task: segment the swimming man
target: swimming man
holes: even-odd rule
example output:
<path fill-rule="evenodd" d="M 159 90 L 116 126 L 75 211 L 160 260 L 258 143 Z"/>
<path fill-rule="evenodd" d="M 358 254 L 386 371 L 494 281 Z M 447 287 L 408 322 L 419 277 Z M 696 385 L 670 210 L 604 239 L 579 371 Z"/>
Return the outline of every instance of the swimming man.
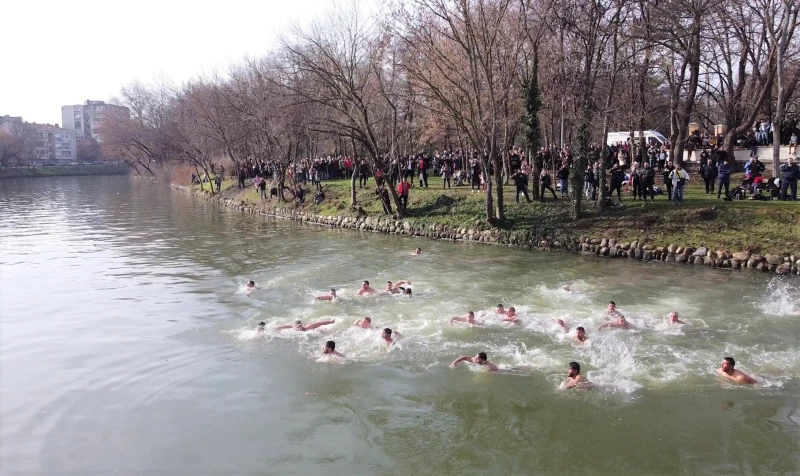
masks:
<path fill-rule="evenodd" d="M 449 325 L 453 327 L 453 322 L 464 322 L 472 326 L 479 326 L 481 325 L 474 320 L 474 312 L 469 310 L 467 316 L 459 317 L 451 317 L 449 321 Z"/>
<path fill-rule="evenodd" d="M 369 281 L 365 280 L 362 284 L 362 288 L 358 291 L 357 295 L 370 295 L 376 293 L 375 289 L 371 288 L 369 284 Z"/>
<path fill-rule="evenodd" d="M 298 320 L 294 321 L 294 323 L 280 326 L 276 327 L 275 330 L 293 329 L 299 331 L 307 331 L 315 329 L 322 326 L 327 325 L 334 324 L 335 320 L 331 319 L 331 320 L 320 321 L 306 325 L 302 325 L 302 321 Z"/>
<path fill-rule="evenodd" d="M 391 281 L 387 281 L 385 292 L 388 293 L 395 294 L 400 293 L 405 291 L 404 285 L 411 285 L 411 282 L 406 280 L 400 280 L 393 284 Z"/>
<path fill-rule="evenodd" d="M 579 363 L 573 361 L 568 364 L 568 376 L 565 382 L 565 388 L 568 389 L 578 387 L 585 387 L 588 383 L 580 374 L 580 367 Z"/>
<path fill-rule="evenodd" d="M 517 325 L 521 324 L 521 322 L 518 318 L 516 314 L 514 306 L 510 306 L 506 312 L 506 317 L 501 320 L 501 322 L 510 322 L 515 325 Z"/>
<path fill-rule="evenodd" d="M 359 327 L 365 329 L 370 329 L 371 327 L 371 322 L 372 322 L 370 317 L 365 317 L 362 319 L 360 319 L 354 322 L 353 326 Z"/>
<path fill-rule="evenodd" d="M 679 316 L 677 312 L 673 311 L 669 313 L 668 322 L 669 324 L 684 325 L 685 323 L 678 318 Z"/>
<path fill-rule="evenodd" d="M 459 362 L 465 361 L 486 367 L 488 371 L 492 372 L 498 370 L 497 366 L 489 362 L 486 352 L 479 352 L 473 357 L 466 356 L 462 356 L 457 359 L 450 365 L 452 368 L 456 368 Z"/>
<path fill-rule="evenodd" d="M 628 322 L 623 315 L 617 313 L 617 319 L 614 321 L 605 323 L 599 326 L 598 329 L 599 330 L 607 328 L 619 328 L 629 330 L 635 329 L 635 326 Z"/>
<path fill-rule="evenodd" d="M 337 298 L 336 291 L 336 290 L 332 288 L 329 294 L 318 296 L 314 299 L 317 301 L 332 301 L 336 299 Z"/>
<path fill-rule="evenodd" d="M 722 362 L 720 367 L 717 371 L 717 374 L 722 377 L 738 383 L 751 384 L 757 383 L 757 381 L 740 370 L 735 370 L 735 360 L 731 357 L 725 357 Z"/>
<path fill-rule="evenodd" d="M 324 347 L 323 346 L 323 351 L 322 353 L 326 355 L 332 355 L 341 358 L 345 358 L 345 356 L 339 352 L 335 351 L 335 342 L 333 341 L 327 341 Z"/>

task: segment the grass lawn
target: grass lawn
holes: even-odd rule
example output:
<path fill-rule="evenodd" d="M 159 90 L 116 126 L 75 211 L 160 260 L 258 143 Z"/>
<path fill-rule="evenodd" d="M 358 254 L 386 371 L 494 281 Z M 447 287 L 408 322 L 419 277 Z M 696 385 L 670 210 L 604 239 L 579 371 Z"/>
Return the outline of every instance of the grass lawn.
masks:
<path fill-rule="evenodd" d="M 514 185 L 504 186 L 506 220 L 499 228 L 506 232 L 536 237 L 584 236 L 614 238 L 618 241 L 641 241 L 658 246 L 673 244 L 733 251 L 749 250 L 762 253 L 800 253 L 800 229 L 797 224 L 800 202 L 762 201 L 747 200 L 727 202 L 705 193 L 703 184 L 695 177 L 686 189 L 683 206 L 675 206 L 663 195 L 657 195 L 654 203 L 633 201 L 630 192 L 624 193 L 622 203 L 617 202 L 602 215 L 584 201 L 585 216 L 577 221 L 569 219 L 570 201 L 561 199 L 554 201 L 551 195 L 546 202 L 514 203 Z M 468 186 L 442 190 L 440 179 L 430 176 L 428 189 L 412 187 L 406 220 L 419 225 L 437 224 L 486 230 L 492 228 L 485 220 L 483 192 L 471 192 Z M 313 187 L 307 183 L 307 198 L 303 212 L 324 215 L 355 216 L 356 212 L 350 208 L 349 180 L 323 181 L 326 199 L 321 205 L 312 205 Z M 253 203 L 260 202 L 268 206 L 295 209 L 294 202 L 261 201 L 253 186 L 239 192 L 234 180 L 227 180 L 222 185 L 223 195 Z M 374 192 L 374 183 L 371 179 L 369 187 L 357 190 L 357 203 L 371 216 L 383 216 L 382 207 Z M 735 176 L 731 183 L 741 183 L 741 176 Z M 664 188 L 658 179 L 657 186 Z"/>

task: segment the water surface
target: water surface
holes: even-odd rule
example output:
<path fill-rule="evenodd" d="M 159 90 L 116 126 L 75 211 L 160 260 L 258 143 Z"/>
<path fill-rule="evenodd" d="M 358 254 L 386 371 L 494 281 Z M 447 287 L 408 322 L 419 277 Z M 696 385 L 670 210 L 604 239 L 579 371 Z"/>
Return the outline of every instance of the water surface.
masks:
<path fill-rule="evenodd" d="M 65 177 L 0 181 L 0 369 L 0 474 L 93 474 L 110 472 L 149 474 L 515 474 L 784 474 L 800 472 L 798 441 L 800 379 L 795 281 L 759 274 L 611 260 L 328 229 L 228 212 L 160 185 L 118 177 Z M 727 354 L 761 382 L 753 389 L 720 382 L 713 371 Z M 387 280 L 411 279 L 414 297 L 355 295 L 364 278 L 380 289 Z M 309 333 L 254 331 L 262 319 L 271 327 L 297 320 L 335 319 L 337 323 Z M 613 300 L 639 330 L 598 332 L 608 300 Z M 576 360 L 597 387 L 590 391 L 561 391 L 568 362 Z M 483 351 L 504 371 L 492 375 L 470 367 L 448 369 L 454 358 Z M 352 328 L 352 322 L 371 315 L 376 326 L 397 329 L 405 336 L 388 352 L 377 332 Z M 555 317 L 587 329 L 592 343 L 576 347 L 554 322 Z M 318 362 L 321 346 L 331 338 L 348 358 L 341 364 Z M 516 306 L 522 326 L 503 325 L 492 311 L 497 303 Z M 448 318 L 474 309 L 484 327 L 447 326 Z M 342 297 L 335 303 L 315 303 L 312 299 L 334 286 Z M 664 324 L 671 309 L 692 325 L 682 328 Z M 252 278 L 263 288 L 248 294 L 241 287 Z M 424 255 L 412 258 L 410 251 L 419 245 Z"/>

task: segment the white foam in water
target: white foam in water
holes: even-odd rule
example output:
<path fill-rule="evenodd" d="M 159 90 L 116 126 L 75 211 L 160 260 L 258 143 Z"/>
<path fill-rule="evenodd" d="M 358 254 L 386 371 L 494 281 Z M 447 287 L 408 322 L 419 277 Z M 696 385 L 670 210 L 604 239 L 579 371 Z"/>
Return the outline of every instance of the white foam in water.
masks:
<path fill-rule="evenodd" d="M 273 280 L 266 295 L 261 296 L 239 313 L 236 328 L 228 332 L 239 341 L 278 341 L 295 345 L 301 357 L 320 363 L 342 363 L 321 353 L 326 340 L 336 341 L 336 350 L 347 356 L 343 363 L 413 365 L 417 371 L 445 366 L 458 357 L 484 351 L 500 370 L 517 376 L 544 375 L 554 390 L 563 386 L 569 361 L 580 362 L 583 373 L 597 391 L 634 396 L 643 389 L 695 382 L 713 382 L 722 356 L 734 355 L 743 370 L 754 375 L 765 392 L 783 387 L 800 369 L 800 351 L 768 346 L 732 345 L 726 336 L 746 335 L 753 321 L 702 308 L 705 302 L 703 295 L 666 289 L 664 293 L 653 293 L 638 301 L 634 299 L 618 302 L 619 308 L 636 330 L 606 329 L 600 331 L 597 327 L 611 320 L 605 312 L 608 297 L 589 282 L 570 282 L 570 291 L 563 290 L 561 285 L 537 284 L 508 295 L 480 296 L 480 283 L 451 282 L 446 278 L 415 281 L 415 296 L 387 295 L 378 290 L 377 295 L 357 296 L 358 286 L 351 281 L 318 285 L 301 276 Z M 772 280 L 761 307 L 766 314 L 796 315 L 793 299 L 794 288 L 781 279 Z M 300 318 L 305 324 L 333 318 L 336 322 L 308 332 L 274 331 L 275 326 L 288 324 Z M 503 316 L 495 313 L 496 302 L 515 307 L 521 325 L 502 322 Z M 465 315 L 471 309 L 482 327 L 472 327 L 462 323 L 448 324 L 449 317 Z M 403 335 L 388 349 L 381 337 L 382 328 L 389 327 Z M 326 293 L 329 287 L 336 288 L 341 298 L 334 302 L 313 302 L 313 297 Z M 373 285 L 398 277 L 394 268 L 371 278 Z M 482 375 L 483 367 L 465 364 L 475 375 L 475 384 L 490 383 Z M 374 329 L 354 328 L 353 321 L 370 315 Z M 667 324 L 667 314 L 677 310 L 687 326 Z M 589 341 L 584 344 L 574 342 L 575 328 L 585 327 Z M 267 325 L 264 332 L 256 332 L 257 323 L 263 320 Z M 570 331 L 566 332 L 556 320 L 562 319 Z"/>
<path fill-rule="evenodd" d="M 795 296 L 798 291 L 797 286 L 792 285 L 786 280 L 781 278 L 775 277 L 770 282 L 761 300 L 759 307 L 765 314 L 777 316 L 793 316 L 800 315 L 800 310 L 795 304 Z"/>

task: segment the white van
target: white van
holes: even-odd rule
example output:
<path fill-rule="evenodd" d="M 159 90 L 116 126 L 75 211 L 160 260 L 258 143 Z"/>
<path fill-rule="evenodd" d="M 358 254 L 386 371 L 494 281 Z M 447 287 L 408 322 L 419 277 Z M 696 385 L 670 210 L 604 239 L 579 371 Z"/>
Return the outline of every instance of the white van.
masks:
<path fill-rule="evenodd" d="M 607 145 L 613 145 L 619 142 L 625 143 L 631 136 L 631 132 L 627 131 L 622 131 L 618 132 L 608 132 Z M 668 140 L 664 135 L 657 131 L 652 130 L 644 131 L 644 138 L 648 143 L 657 142 L 659 146 L 666 144 Z M 634 131 L 633 133 L 634 141 L 638 140 L 640 136 L 640 131 Z"/>

